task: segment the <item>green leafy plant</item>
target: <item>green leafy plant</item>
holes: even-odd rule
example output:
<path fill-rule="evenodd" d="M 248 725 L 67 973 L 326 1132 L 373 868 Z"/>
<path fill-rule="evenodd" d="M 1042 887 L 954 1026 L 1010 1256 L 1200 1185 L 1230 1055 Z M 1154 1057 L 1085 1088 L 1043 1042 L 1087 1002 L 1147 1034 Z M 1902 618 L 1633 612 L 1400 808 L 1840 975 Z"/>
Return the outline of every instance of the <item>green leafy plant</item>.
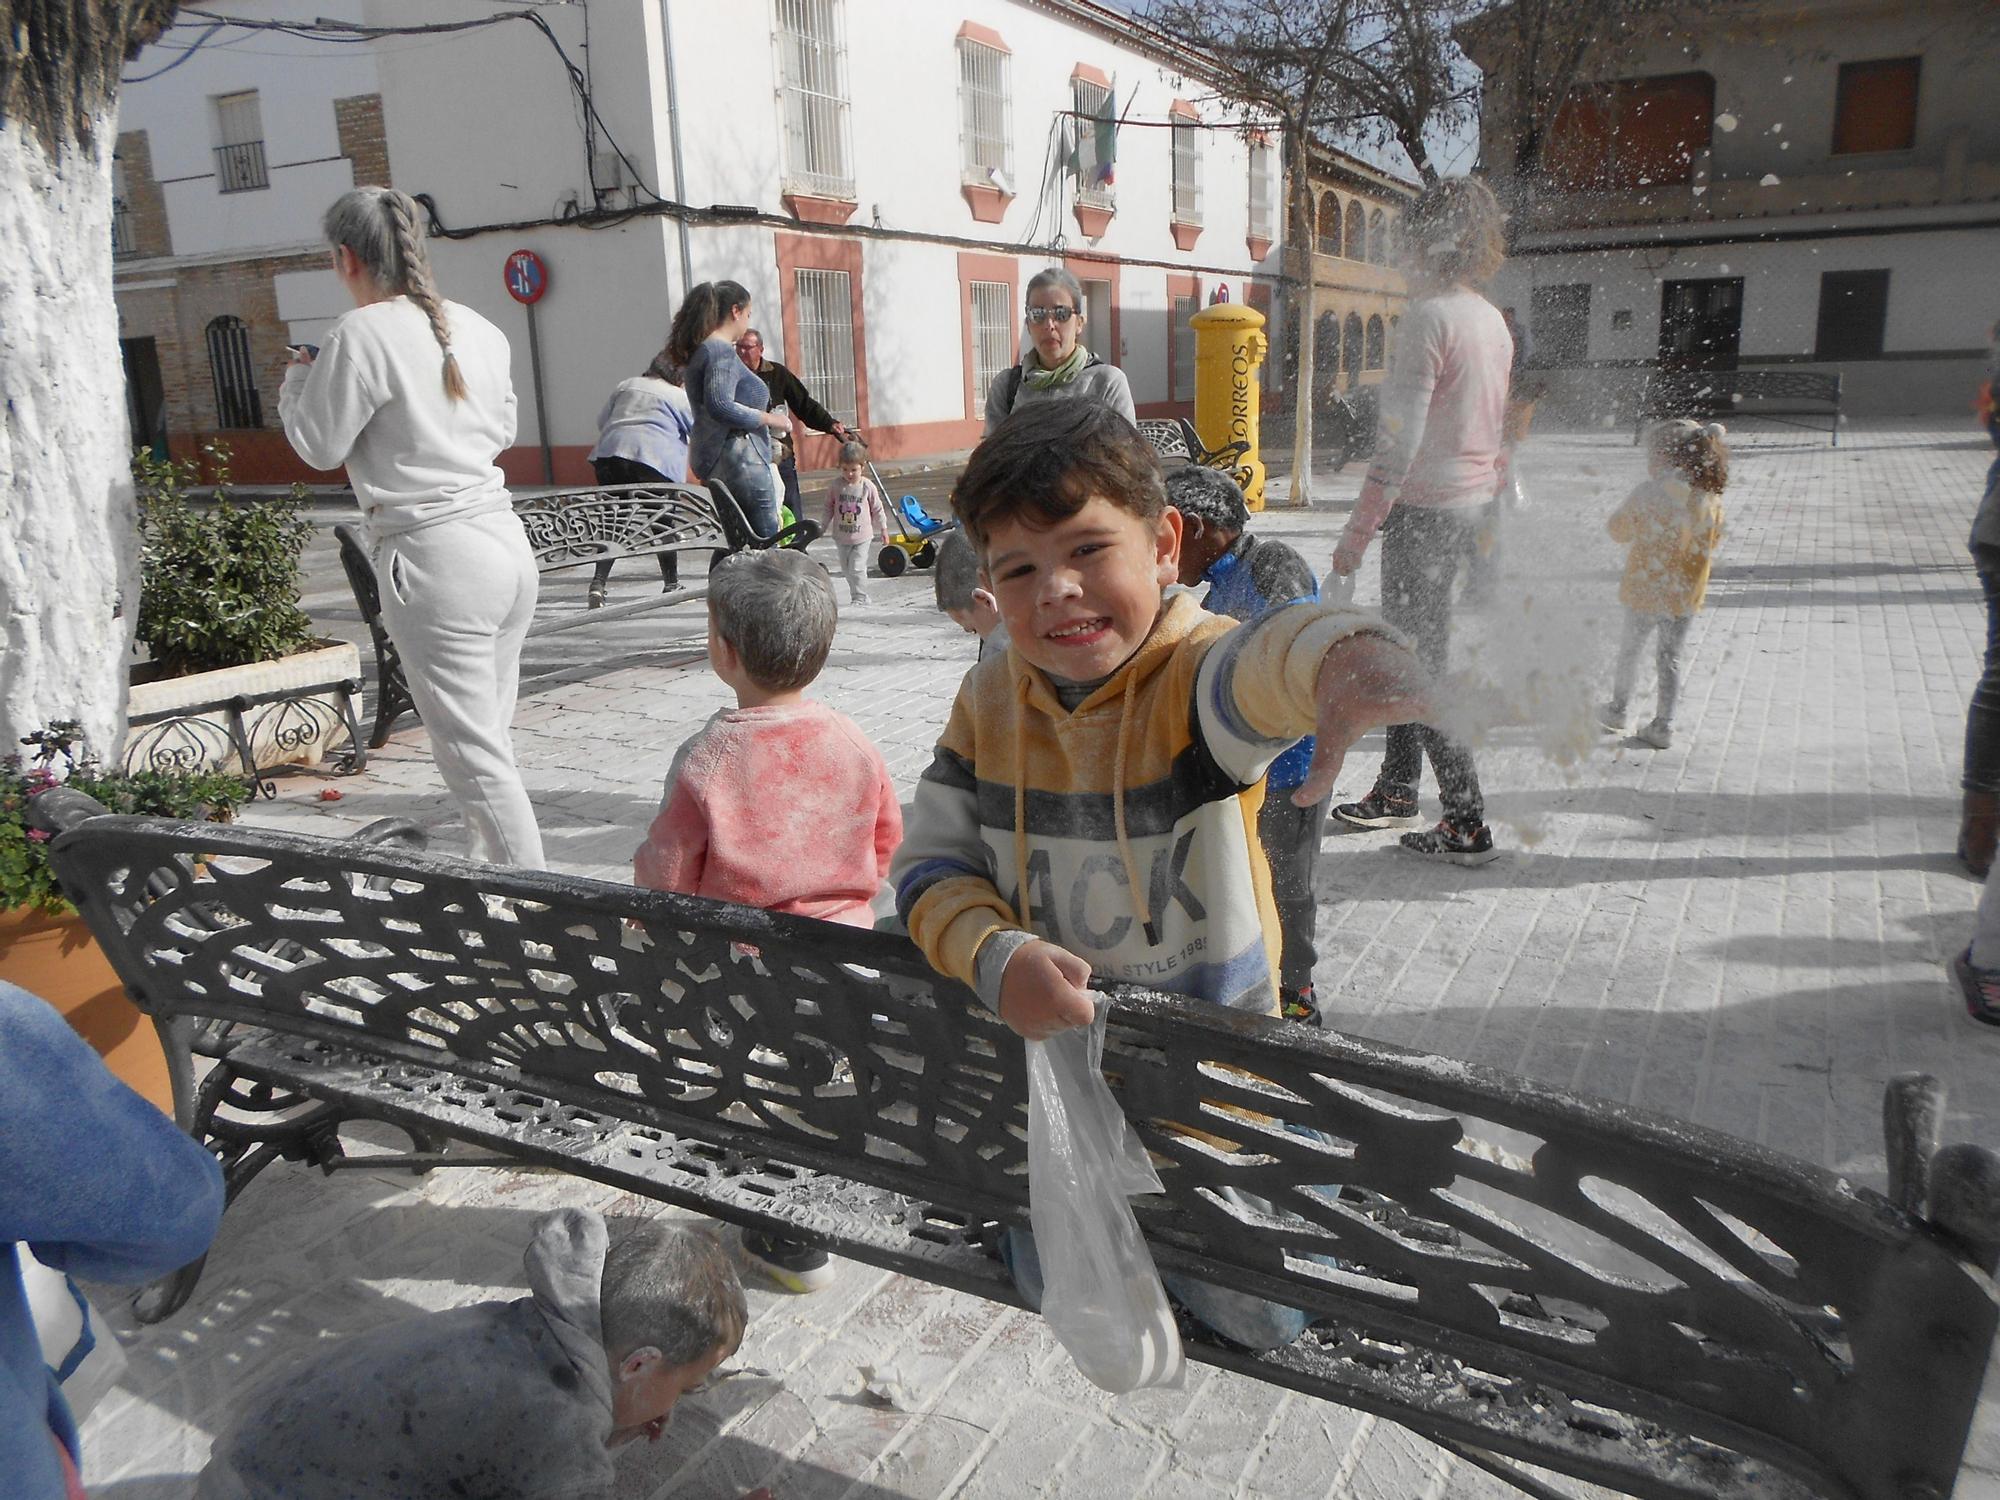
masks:
<path fill-rule="evenodd" d="M 201 470 L 195 462 L 158 459 L 144 449 L 134 456 L 141 543 L 141 591 L 137 630 L 162 675 L 168 677 L 273 659 L 305 649 L 316 641 L 311 622 L 300 606 L 301 558 L 313 526 L 299 511 L 307 491 L 295 483 L 289 496 L 240 505 L 230 498 L 229 449 L 218 443 L 205 448 L 216 496 L 212 504 L 195 506 L 186 490 L 199 483 Z"/>
<path fill-rule="evenodd" d="M 73 910 L 58 889 L 47 856 L 49 835 L 28 825 L 29 803 L 52 787 L 66 785 L 92 797 L 113 812 L 221 822 L 229 821 L 251 793 L 242 779 L 219 771 L 142 770 L 128 773 L 106 769 L 82 744 L 79 724 L 60 721 L 22 739 L 32 754 L 12 753 L 0 759 L 0 912 L 26 906 L 57 914 Z"/>

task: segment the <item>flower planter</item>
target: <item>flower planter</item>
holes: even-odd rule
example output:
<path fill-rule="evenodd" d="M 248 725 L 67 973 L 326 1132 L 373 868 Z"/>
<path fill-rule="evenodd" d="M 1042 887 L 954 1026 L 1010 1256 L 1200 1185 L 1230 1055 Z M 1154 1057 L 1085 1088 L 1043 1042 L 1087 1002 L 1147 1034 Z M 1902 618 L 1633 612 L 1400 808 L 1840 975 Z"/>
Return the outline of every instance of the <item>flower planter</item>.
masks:
<path fill-rule="evenodd" d="M 127 715 L 138 722 L 129 733 L 122 762 L 125 768 L 228 769 L 241 765 L 232 704 L 240 704 L 240 722 L 258 771 L 286 765 L 318 766 L 328 748 L 348 740 L 350 709 L 338 684 L 358 684 L 362 676 L 358 650 L 352 643 L 324 642 L 313 649 L 274 660 L 166 679 L 132 682 Z"/>
<path fill-rule="evenodd" d="M 51 1004 L 86 1042 L 98 1052 L 114 1075 L 170 1116 L 173 1108 L 167 1065 L 151 1021 L 127 998 L 124 988 L 78 914 L 55 915 L 32 908 L 15 908 L 0 913 L 0 979 L 8 980 Z"/>

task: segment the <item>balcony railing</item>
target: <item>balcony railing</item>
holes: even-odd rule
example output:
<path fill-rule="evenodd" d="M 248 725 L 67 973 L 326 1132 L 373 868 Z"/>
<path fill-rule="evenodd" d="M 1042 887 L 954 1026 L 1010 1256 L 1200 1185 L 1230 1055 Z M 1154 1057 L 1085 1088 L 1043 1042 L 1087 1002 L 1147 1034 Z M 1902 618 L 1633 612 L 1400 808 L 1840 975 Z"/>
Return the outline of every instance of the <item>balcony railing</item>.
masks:
<path fill-rule="evenodd" d="M 136 235 L 129 206 L 121 200 L 114 200 L 112 216 L 112 246 L 115 259 L 130 256 L 137 252 Z"/>
<path fill-rule="evenodd" d="M 263 189 L 270 186 L 263 141 L 258 140 L 214 147 L 219 192 L 229 193 Z"/>

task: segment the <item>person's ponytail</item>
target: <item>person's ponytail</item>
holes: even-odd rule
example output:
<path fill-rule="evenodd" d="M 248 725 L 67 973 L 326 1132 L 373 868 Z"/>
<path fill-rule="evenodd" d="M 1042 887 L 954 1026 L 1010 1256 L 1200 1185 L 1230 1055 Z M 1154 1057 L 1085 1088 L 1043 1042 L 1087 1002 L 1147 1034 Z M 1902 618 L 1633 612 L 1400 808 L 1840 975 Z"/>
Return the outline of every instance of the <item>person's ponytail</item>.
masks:
<path fill-rule="evenodd" d="M 690 289 L 676 313 L 671 326 L 665 353 L 675 362 L 683 366 L 690 362 L 696 349 L 739 307 L 747 306 L 751 299 L 747 290 L 733 280 L 700 283 Z"/>

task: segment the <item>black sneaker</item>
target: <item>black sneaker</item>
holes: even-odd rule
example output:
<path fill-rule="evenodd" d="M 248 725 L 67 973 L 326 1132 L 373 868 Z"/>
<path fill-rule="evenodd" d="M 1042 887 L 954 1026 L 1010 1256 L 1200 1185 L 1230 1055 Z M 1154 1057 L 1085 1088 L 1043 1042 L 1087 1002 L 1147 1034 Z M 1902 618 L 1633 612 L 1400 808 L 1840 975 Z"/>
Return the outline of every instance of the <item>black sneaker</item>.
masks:
<path fill-rule="evenodd" d="M 1412 796 L 1399 797 L 1386 794 L 1378 787 L 1356 802 L 1335 805 L 1332 810 L 1333 816 L 1354 827 L 1372 829 L 1406 827 L 1415 825 L 1419 821 L 1417 800 Z"/>
<path fill-rule="evenodd" d="M 802 1294 L 820 1290 L 832 1283 L 833 1273 L 826 1251 L 803 1241 L 788 1239 L 756 1229 L 745 1228 L 742 1233 L 743 1249 L 752 1264 L 783 1289 Z"/>
<path fill-rule="evenodd" d="M 2000 971 L 1978 968 L 1971 962 L 1971 950 L 1970 946 L 1953 958 L 1951 966 L 1969 1015 L 1975 1020 L 1990 1025 L 2000 1026 Z"/>
<path fill-rule="evenodd" d="M 1323 1024 L 1317 1005 L 1313 987 L 1309 985 L 1295 989 L 1280 987 L 1281 1014 L 1284 1019 L 1303 1022 L 1310 1025 L 1319 1026 Z"/>
<path fill-rule="evenodd" d="M 1484 864 L 1498 857 L 1489 829 L 1484 823 L 1468 828 L 1444 820 L 1431 829 L 1403 835 L 1399 842 L 1403 848 L 1413 853 L 1442 861 L 1466 865 Z"/>

